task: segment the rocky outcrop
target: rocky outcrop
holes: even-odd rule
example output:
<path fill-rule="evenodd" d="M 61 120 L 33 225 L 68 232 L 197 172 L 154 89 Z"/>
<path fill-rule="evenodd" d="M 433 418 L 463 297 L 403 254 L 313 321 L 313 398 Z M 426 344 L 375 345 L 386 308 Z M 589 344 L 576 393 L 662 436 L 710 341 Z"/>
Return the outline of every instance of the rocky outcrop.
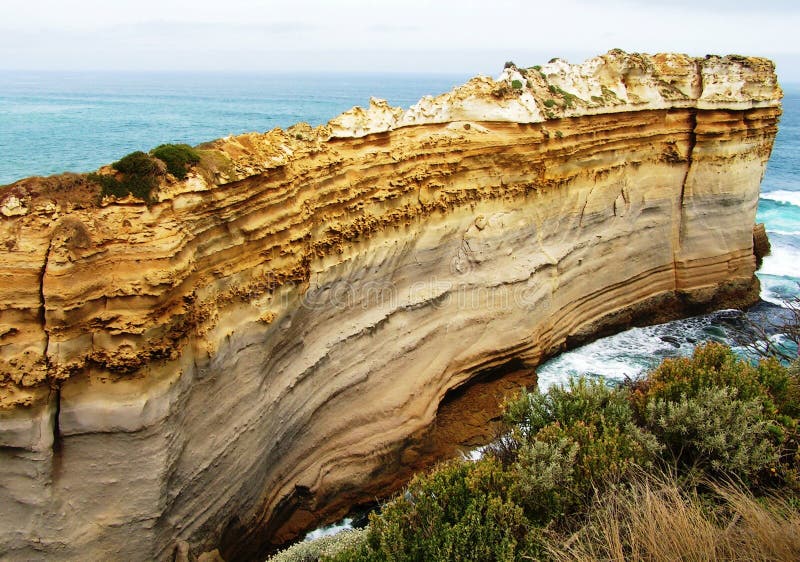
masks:
<path fill-rule="evenodd" d="M 427 431 L 445 394 L 502 366 L 531 366 L 568 345 L 635 323 L 651 322 L 722 306 L 747 305 L 758 298 L 752 233 L 759 187 L 775 134 L 781 96 L 771 62 L 753 58 L 631 55 L 616 50 L 576 66 L 556 60 L 538 69 L 507 68 L 497 81 L 482 77 L 402 111 L 377 100 L 315 129 L 306 125 L 218 140 L 205 146 L 205 164 L 183 181 L 163 181 L 150 205 L 130 198 L 98 205 L 28 197 L 14 186 L 0 202 L 0 377 L 0 549 L 9 559 L 170 559 L 177 545 L 183 557 L 218 548 L 226 560 L 253 557 L 347 506 L 389 492 L 405 469 L 421 464 L 412 437 Z"/>

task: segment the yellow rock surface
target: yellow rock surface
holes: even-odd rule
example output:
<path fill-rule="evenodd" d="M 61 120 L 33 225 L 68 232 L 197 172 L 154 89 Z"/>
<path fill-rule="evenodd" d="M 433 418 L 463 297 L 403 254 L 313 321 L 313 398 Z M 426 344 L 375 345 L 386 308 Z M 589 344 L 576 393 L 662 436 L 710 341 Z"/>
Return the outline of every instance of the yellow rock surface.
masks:
<path fill-rule="evenodd" d="M 47 555 L 63 559 L 170 559 L 177 543 L 197 554 L 218 548 L 225 559 L 262 552 L 354 502 L 385 494 L 402 466 L 405 440 L 431 424 L 443 395 L 485 370 L 515 359 L 531 366 L 562 348 L 631 324 L 653 322 L 717 307 L 751 304 L 758 296 L 752 232 L 760 183 L 776 132 L 781 96 L 771 61 L 756 58 L 635 55 L 614 51 L 575 66 L 556 60 L 538 69 L 507 68 L 497 80 L 482 77 L 402 111 L 376 99 L 315 129 L 305 125 L 217 140 L 207 146 L 218 165 L 160 185 L 150 206 L 130 198 L 94 206 L 31 201 L 0 193 L 0 505 L 0 550 L 18 559 Z"/>

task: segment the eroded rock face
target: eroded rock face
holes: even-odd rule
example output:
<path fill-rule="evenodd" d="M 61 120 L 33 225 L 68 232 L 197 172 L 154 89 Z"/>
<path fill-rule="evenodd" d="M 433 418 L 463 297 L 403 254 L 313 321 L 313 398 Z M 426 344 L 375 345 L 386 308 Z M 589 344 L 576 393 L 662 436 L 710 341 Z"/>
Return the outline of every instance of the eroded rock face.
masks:
<path fill-rule="evenodd" d="M 752 230 L 760 183 L 775 135 L 781 96 L 771 62 L 755 58 L 628 55 L 616 50 L 578 66 L 555 61 L 537 70 L 506 69 L 498 81 L 480 77 L 438 98 L 426 98 L 404 112 L 375 99 L 368 109 L 353 110 L 314 130 L 306 125 L 214 141 L 218 167 L 161 185 L 151 206 L 130 200 L 65 209 L 42 205 L 0 217 L 0 503 L 0 550 L 12 559 L 170 559 L 176 547 L 194 554 L 219 548 L 225 559 L 253 557 L 351 504 L 388 493 L 419 459 L 406 453 L 410 438 L 429 428 L 445 393 L 510 360 L 530 367 L 564 347 L 631 324 L 653 322 L 717 307 L 747 305 L 758 298 Z"/>

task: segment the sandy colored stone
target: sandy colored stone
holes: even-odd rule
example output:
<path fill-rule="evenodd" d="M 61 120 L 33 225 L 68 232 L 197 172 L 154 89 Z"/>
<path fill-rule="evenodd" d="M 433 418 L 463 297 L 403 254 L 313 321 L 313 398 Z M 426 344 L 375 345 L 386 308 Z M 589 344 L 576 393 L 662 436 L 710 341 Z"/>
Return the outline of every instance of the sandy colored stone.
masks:
<path fill-rule="evenodd" d="M 214 165 L 158 187 L 153 205 L 132 200 L 71 205 L 62 193 L 58 208 L 38 203 L 22 215 L 0 217 L 0 546 L 9 559 L 171 559 L 178 545 L 192 556 L 217 549 L 224 559 L 257 556 L 321 519 L 340 515 L 350 504 L 387 494 L 400 484 L 396 475 L 421 458 L 411 439 L 430 429 L 446 393 L 511 360 L 530 366 L 566 347 L 624 327 L 726 306 L 744 306 L 758 298 L 752 231 L 760 183 L 776 132 L 781 96 L 771 61 L 756 58 L 635 55 L 614 51 L 577 66 L 555 61 L 538 70 L 509 68 L 496 80 L 482 77 L 403 111 L 376 100 L 315 129 L 305 125 L 220 139 L 203 146 Z"/>

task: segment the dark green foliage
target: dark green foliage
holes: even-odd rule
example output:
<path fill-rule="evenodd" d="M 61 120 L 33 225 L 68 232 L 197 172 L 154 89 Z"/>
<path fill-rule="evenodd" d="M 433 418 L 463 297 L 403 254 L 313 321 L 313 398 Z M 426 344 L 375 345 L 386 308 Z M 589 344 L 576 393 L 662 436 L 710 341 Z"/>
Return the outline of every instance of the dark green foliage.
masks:
<path fill-rule="evenodd" d="M 537 71 L 541 71 L 541 65 L 534 65 L 532 68 Z"/>
<path fill-rule="evenodd" d="M 695 397 L 700 390 L 717 387 L 730 387 L 735 389 L 739 399 L 746 400 L 757 398 L 768 401 L 771 409 L 777 406 L 772 401 L 780 403 L 788 414 L 797 414 L 797 402 L 789 399 L 796 393 L 797 380 L 789 375 L 789 371 L 774 360 L 763 360 L 756 366 L 736 356 L 730 348 L 720 344 L 711 343 L 697 348 L 691 358 L 666 359 L 645 379 L 633 385 L 632 401 L 641 415 L 647 402 L 657 399 L 676 401 L 683 396 Z"/>
<path fill-rule="evenodd" d="M 149 203 L 152 189 L 158 184 L 158 178 L 164 174 L 163 164 L 140 150 L 127 155 L 118 161 L 112 164 L 112 168 L 121 174 L 121 178 L 109 175 L 89 174 L 88 179 L 101 185 L 101 196 L 112 195 L 118 197 L 124 197 L 130 194 Z"/>
<path fill-rule="evenodd" d="M 136 151 L 125 156 L 118 161 L 112 164 L 113 169 L 130 176 L 153 176 L 160 175 L 161 171 L 159 164 L 155 160 L 145 153 L 141 151 Z"/>
<path fill-rule="evenodd" d="M 731 387 L 702 388 L 693 396 L 682 395 L 678 400 L 658 399 L 648 402 L 645 414 L 647 425 L 667 447 L 677 463 L 691 470 L 700 470 L 752 479 L 761 472 L 776 466 L 779 458 L 779 447 L 774 438 L 780 439 L 782 433 L 773 434 L 769 428 L 779 429 L 765 414 L 762 402 L 758 399 L 740 400 L 736 389 Z"/>
<path fill-rule="evenodd" d="M 640 421 L 666 445 L 671 459 L 684 469 L 709 471 L 718 474 L 728 474 L 754 482 L 765 475 L 776 474 L 785 476 L 796 472 L 798 395 L 798 379 L 775 359 L 762 360 L 757 366 L 739 358 L 726 346 L 712 343 L 697 348 L 691 358 L 667 359 L 646 378 L 632 385 L 631 401 Z M 779 466 L 779 458 L 790 461 Z"/>
<path fill-rule="evenodd" d="M 519 80 L 513 80 L 511 84 L 513 89 L 517 90 L 521 90 L 523 86 L 523 83 Z"/>
<path fill-rule="evenodd" d="M 548 99 L 543 102 L 544 104 L 547 108 L 551 108 L 555 106 L 555 100 L 551 99 Z"/>
<path fill-rule="evenodd" d="M 504 65 L 504 69 L 513 68 L 517 68 L 516 64 L 512 61 L 506 61 Z"/>
<path fill-rule="evenodd" d="M 385 506 L 380 516 L 371 516 L 367 541 L 368 557 L 358 558 L 364 554 L 349 553 L 352 559 L 399 561 L 439 560 L 516 561 L 525 551 L 528 525 L 521 508 L 508 499 L 509 475 L 494 459 L 484 459 L 475 463 L 454 462 L 444 465 L 429 475 L 415 477 L 403 495 L 396 498 Z"/>
<path fill-rule="evenodd" d="M 507 406 L 506 420 L 512 428 L 512 436 L 521 444 L 514 468 L 517 474 L 515 499 L 526 508 L 526 514 L 533 520 L 545 522 L 557 515 L 573 510 L 584 503 L 596 487 L 620 480 L 635 465 L 649 466 L 661 448 L 653 436 L 635 424 L 633 412 L 628 401 L 628 392 L 623 389 L 609 389 L 601 381 L 571 380 L 567 387 L 553 386 L 546 394 L 524 392 Z"/>
<path fill-rule="evenodd" d="M 201 155 L 197 150 L 186 144 L 163 144 L 152 150 L 150 154 L 165 163 L 167 171 L 179 179 L 185 179 L 190 166 L 200 163 Z"/>
<path fill-rule="evenodd" d="M 155 178 L 146 176 L 134 176 L 120 180 L 112 176 L 93 173 L 88 175 L 88 179 L 100 185 L 101 187 L 101 196 L 112 195 L 121 198 L 130 194 L 138 198 L 146 201 L 150 201 L 150 193 L 157 183 Z"/>

